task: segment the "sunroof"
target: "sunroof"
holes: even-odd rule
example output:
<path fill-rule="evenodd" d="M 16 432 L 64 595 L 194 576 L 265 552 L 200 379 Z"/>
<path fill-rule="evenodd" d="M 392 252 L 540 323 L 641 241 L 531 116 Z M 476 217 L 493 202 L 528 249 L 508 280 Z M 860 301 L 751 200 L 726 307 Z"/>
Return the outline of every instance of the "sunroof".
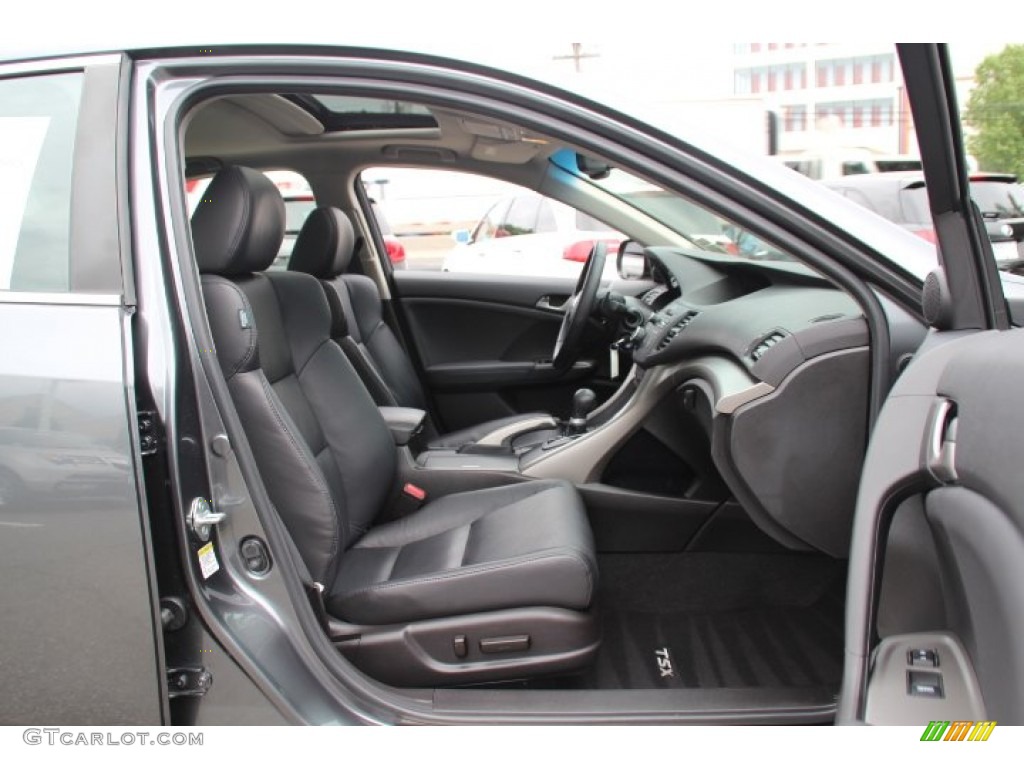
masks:
<path fill-rule="evenodd" d="M 327 132 L 399 129 L 435 128 L 439 125 L 428 109 L 422 105 L 401 101 L 329 94 L 293 94 L 286 97 L 311 113 L 321 122 Z"/>

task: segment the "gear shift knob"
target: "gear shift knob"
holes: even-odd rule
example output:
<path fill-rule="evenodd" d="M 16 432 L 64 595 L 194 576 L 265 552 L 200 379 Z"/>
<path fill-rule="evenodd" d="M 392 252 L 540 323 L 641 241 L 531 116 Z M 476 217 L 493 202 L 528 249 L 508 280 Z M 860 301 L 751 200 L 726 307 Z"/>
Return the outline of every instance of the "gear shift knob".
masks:
<path fill-rule="evenodd" d="M 574 393 L 568 429 L 568 434 L 580 434 L 586 431 L 586 420 L 589 413 L 594 409 L 597 399 L 596 394 L 590 389 L 586 388 L 579 389 Z"/>

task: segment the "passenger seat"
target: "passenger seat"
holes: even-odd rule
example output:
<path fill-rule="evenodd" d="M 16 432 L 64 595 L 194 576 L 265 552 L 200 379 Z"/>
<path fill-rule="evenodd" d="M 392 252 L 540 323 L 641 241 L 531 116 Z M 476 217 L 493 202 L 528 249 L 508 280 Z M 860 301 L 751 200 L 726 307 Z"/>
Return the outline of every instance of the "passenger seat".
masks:
<path fill-rule="evenodd" d="M 591 609 L 598 580 L 594 544 L 581 499 L 571 484 L 563 481 L 534 481 L 440 497 L 410 515 L 379 526 L 376 522 L 396 488 L 397 451 L 385 422 L 342 350 L 331 339 L 331 311 L 318 280 L 300 272 L 264 272 L 274 260 L 284 233 L 284 207 L 275 186 L 261 172 L 232 166 L 217 173 L 192 218 L 192 231 L 209 323 L 221 367 L 267 491 L 314 580 L 322 585 L 330 633 L 340 649 L 366 673 L 394 685 L 421 686 L 489 682 L 566 671 L 585 665 L 595 654 L 600 637 Z"/>

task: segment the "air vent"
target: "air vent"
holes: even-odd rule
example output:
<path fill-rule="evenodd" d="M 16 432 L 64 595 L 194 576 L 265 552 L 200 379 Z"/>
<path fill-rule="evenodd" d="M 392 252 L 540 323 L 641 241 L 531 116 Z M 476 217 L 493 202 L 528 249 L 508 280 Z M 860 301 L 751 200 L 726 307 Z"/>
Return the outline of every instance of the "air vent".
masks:
<path fill-rule="evenodd" d="M 756 343 L 750 353 L 750 357 L 753 362 L 758 362 L 768 350 L 784 339 L 787 335 L 783 330 L 774 330 Z"/>
<path fill-rule="evenodd" d="M 672 324 L 667 332 L 656 347 L 656 351 L 660 351 L 667 347 L 674 339 L 699 313 L 695 311 L 688 311 L 681 316 Z"/>

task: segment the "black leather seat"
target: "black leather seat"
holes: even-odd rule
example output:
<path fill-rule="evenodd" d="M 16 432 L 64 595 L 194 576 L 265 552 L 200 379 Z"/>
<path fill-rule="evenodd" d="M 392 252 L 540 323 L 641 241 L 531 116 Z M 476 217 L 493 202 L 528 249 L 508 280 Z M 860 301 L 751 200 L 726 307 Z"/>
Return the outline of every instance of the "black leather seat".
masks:
<path fill-rule="evenodd" d="M 599 640 L 591 608 L 597 575 L 592 537 L 580 498 L 571 484 L 561 481 L 535 481 L 442 497 L 391 523 L 373 525 L 396 489 L 396 447 L 379 411 L 343 352 L 331 339 L 331 312 L 319 281 L 301 272 L 263 272 L 273 261 L 283 235 L 284 211 L 279 192 L 260 172 L 233 166 L 215 176 L 192 219 L 194 245 L 218 359 L 271 499 L 314 580 L 325 585 L 324 600 L 339 647 L 368 673 L 393 684 L 420 685 L 488 681 L 570 669 L 588 662 Z"/>
<path fill-rule="evenodd" d="M 316 276 L 324 285 L 332 311 L 332 336 L 344 349 L 378 405 L 407 407 L 427 410 L 426 397 L 411 361 L 390 327 L 383 321 L 382 304 L 376 284 L 366 276 L 346 273 L 354 253 L 355 237 L 351 222 L 343 212 L 334 207 L 317 207 L 307 218 L 295 242 L 287 269 Z M 458 449 L 479 442 L 489 436 L 504 433 L 503 442 L 508 445 L 518 434 L 540 429 L 548 415 L 541 413 L 526 413 L 492 420 L 444 435 L 430 434 L 428 447 L 434 449 Z"/>

